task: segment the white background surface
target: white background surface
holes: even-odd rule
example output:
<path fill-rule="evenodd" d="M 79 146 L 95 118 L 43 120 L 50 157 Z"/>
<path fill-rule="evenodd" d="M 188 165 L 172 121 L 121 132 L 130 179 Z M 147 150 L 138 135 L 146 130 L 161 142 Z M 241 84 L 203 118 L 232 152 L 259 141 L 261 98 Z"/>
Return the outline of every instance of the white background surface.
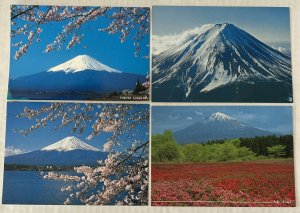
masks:
<path fill-rule="evenodd" d="M 6 100 L 8 81 L 9 70 L 10 32 L 10 5 L 14 4 L 67 5 L 77 5 L 94 6 L 98 5 L 105 6 L 140 6 L 165 5 L 208 6 L 279 6 L 290 7 L 291 24 L 292 58 L 293 86 L 294 100 L 294 104 L 241 104 L 244 105 L 284 105 L 293 106 L 294 144 L 295 162 L 296 198 L 298 207 L 294 208 L 251 208 L 243 207 L 239 208 L 235 207 L 231 208 L 207 207 L 149 207 L 103 206 L 60 206 L 16 205 L 0 205 L 0 213 L 17 212 L 49 212 L 53 213 L 64 212 L 68 213 L 83 212 L 111 212 L 121 213 L 138 212 L 170 212 L 174 213 L 181 212 L 193 212 L 230 213 L 245 212 L 254 213 L 259 212 L 276 213 L 274 212 L 290 213 L 294 212 L 300 213 L 300 161 L 300 69 L 300 0 L 181 0 L 125 0 L 0 0 L 0 203 L 2 202 L 3 170 L 3 165 L 5 141 L 6 107 Z M 222 104 L 202 103 L 188 105 L 239 105 L 239 103 Z M 179 104 L 183 106 L 188 104 Z"/>

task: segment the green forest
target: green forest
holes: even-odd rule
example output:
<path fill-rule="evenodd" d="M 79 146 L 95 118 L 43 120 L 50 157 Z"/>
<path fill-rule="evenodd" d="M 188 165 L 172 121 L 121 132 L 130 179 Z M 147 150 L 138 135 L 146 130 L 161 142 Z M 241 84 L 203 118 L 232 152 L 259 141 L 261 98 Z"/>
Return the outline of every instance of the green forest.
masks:
<path fill-rule="evenodd" d="M 231 161 L 241 161 L 265 159 L 286 158 L 293 158 L 293 136 L 291 135 L 278 136 L 274 135 L 270 136 L 259 136 L 251 138 L 240 138 L 228 140 L 221 140 L 209 141 L 205 143 L 192 143 L 184 145 L 179 145 L 175 140 L 172 131 L 167 130 L 162 134 L 152 135 L 152 147 L 151 151 L 152 153 L 151 157 L 153 163 L 166 162 L 208 162 Z"/>

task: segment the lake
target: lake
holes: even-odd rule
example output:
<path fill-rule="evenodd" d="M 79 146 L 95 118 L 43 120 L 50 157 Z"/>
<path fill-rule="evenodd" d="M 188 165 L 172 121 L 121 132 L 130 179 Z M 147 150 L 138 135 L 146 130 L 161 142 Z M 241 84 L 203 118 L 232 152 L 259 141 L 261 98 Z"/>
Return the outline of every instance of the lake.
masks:
<path fill-rule="evenodd" d="M 62 205 L 67 197 L 69 192 L 61 192 L 61 187 L 71 184 L 63 181 L 53 180 L 46 180 L 42 178 L 38 171 L 4 171 L 4 176 L 3 193 L 2 204 L 28 204 L 51 205 Z M 78 205 L 82 204 L 79 200 L 75 200 L 73 204 Z"/>

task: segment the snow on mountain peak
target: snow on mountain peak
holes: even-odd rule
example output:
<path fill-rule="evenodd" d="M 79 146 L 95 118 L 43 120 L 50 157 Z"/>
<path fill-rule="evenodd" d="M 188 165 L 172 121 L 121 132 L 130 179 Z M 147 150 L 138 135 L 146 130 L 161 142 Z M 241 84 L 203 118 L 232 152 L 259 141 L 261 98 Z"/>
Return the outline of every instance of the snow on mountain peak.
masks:
<path fill-rule="evenodd" d="M 235 27 L 233 24 L 229 23 L 225 22 L 227 23 L 224 23 L 214 24 L 217 25 L 225 27 L 231 27 L 231 26 Z"/>
<path fill-rule="evenodd" d="M 66 62 L 56 66 L 49 69 L 48 72 L 57 72 L 62 71 L 66 73 L 73 73 L 82 71 L 86 70 L 103 71 L 119 73 L 121 73 L 121 72 L 115 69 L 101 63 L 95 59 L 87 55 L 79 55 Z"/>
<path fill-rule="evenodd" d="M 194 28 L 188 29 L 182 32 L 174 34 L 168 35 L 159 36 L 157 35 L 153 35 L 153 55 L 157 55 L 168 49 L 180 44 L 187 42 L 197 36 L 201 35 L 209 30 L 213 29 L 223 29 L 229 26 L 233 26 L 234 25 L 228 23 L 218 24 L 214 24 L 208 23 L 210 24 L 205 24 Z"/>
<path fill-rule="evenodd" d="M 236 120 L 231 117 L 225 114 L 220 112 L 215 112 L 217 113 L 214 113 L 210 116 L 209 120 L 212 121 L 218 120 L 219 121 Z"/>
<path fill-rule="evenodd" d="M 85 143 L 81 140 L 73 136 L 69 136 L 57 142 L 45 147 L 40 150 L 43 151 L 60 151 L 64 152 L 74 150 L 83 150 L 96 151 L 100 151 L 100 150 L 90 145 Z"/>

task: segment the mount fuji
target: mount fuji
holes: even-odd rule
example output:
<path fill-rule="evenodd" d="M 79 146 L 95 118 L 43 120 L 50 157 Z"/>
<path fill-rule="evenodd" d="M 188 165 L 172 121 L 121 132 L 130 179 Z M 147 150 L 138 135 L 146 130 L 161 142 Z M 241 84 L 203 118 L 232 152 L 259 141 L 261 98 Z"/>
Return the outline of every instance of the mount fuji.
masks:
<path fill-rule="evenodd" d="M 233 102 L 237 101 L 242 102 L 292 102 L 292 81 L 291 60 L 290 56 L 284 54 L 274 49 L 260 41 L 248 33 L 231 24 L 226 23 L 224 24 L 210 24 L 191 30 L 190 33 L 184 32 L 182 38 L 174 44 L 153 57 L 153 67 L 152 71 L 153 75 L 153 90 L 152 92 L 154 101 L 204 101 Z"/>
<path fill-rule="evenodd" d="M 144 82 L 147 75 L 143 75 L 131 73 L 126 73 L 110 67 L 87 55 L 80 55 L 72 59 L 49 69 L 45 71 L 30 75 L 11 79 L 9 81 L 9 85 L 10 95 L 14 98 L 43 99 L 73 99 L 77 100 L 88 99 L 96 99 L 103 96 L 104 94 L 116 92 L 118 93 L 124 90 L 134 90 L 137 80 Z"/>
<path fill-rule="evenodd" d="M 62 71 L 66 73 L 74 73 L 86 70 L 103 71 L 110 72 L 121 73 L 121 72 L 117 70 L 103 64 L 91 57 L 87 55 L 80 55 L 66 62 L 56 66 L 49 69 L 48 72 L 58 72 Z"/>
<path fill-rule="evenodd" d="M 247 137 L 264 136 L 273 135 L 274 133 L 265 130 L 250 126 L 235 119 L 225 114 L 220 112 L 215 112 L 210 117 L 198 122 L 191 125 L 185 128 L 174 133 L 174 137 L 179 144 L 198 143 L 196 142 L 203 143 L 211 140 L 230 139 L 243 137 Z"/>
<path fill-rule="evenodd" d="M 103 152 L 96 148 L 88 144 L 77 138 L 72 136 L 73 137 L 67 137 L 57 142 L 38 150 L 22 154 L 10 156 L 5 157 L 5 165 L 20 165 L 43 166 L 47 165 L 56 166 L 65 166 L 88 165 L 93 165 L 97 164 L 97 160 L 103 159 L 107 157 L 107 153 Z"/>

